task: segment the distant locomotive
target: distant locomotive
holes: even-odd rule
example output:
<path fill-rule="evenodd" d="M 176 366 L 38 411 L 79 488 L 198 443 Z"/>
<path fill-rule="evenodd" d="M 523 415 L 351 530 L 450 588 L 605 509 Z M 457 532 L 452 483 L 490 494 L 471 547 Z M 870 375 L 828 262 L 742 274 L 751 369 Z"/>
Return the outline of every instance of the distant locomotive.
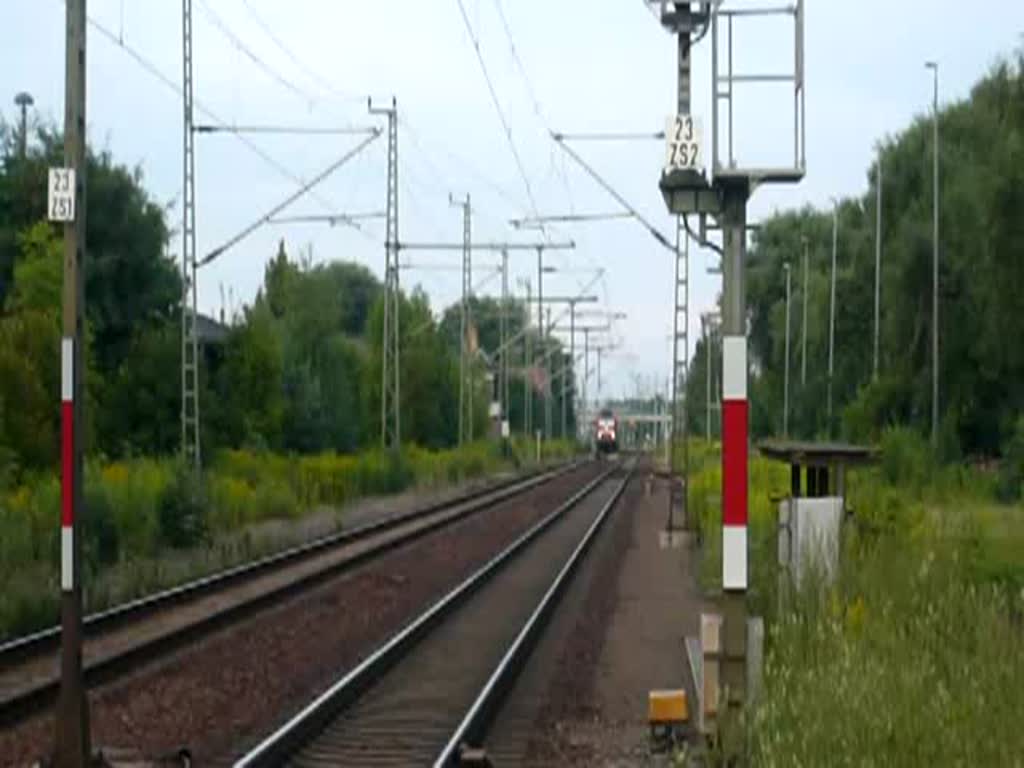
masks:
<path fill-rule="evenodd" d="M 608 409 L 601 409 L 595 422 L 595 441 L 597 452 L 607 454 L 616 453 L 618 449 L 617 435 L 618 421 L 613 412 Z"/>

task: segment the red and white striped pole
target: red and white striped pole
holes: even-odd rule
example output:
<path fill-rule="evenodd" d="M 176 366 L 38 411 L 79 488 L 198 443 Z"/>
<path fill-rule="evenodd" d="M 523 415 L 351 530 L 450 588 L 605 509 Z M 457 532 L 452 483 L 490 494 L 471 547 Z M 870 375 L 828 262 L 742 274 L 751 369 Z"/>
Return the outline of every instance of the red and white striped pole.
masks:
<path fill-rule="evenodd" d="M 77 479 L 75 412 L 75 338 L 63 337 L 61 348 L 61 422 L 62 426 L 61 445 L 61 586 L 62 592 L 73 592 L 77 585 L 75 539 L 75 488 Z"/>
<path fill-rule="evenodd" d="M 730 335 L 723 338 L 723 385 L 722 430 L 723 437 L 722 476 L 723 487 L 722 582 L 724 590 L 746 591 L 748 584 L 747 562 L 748 472 L 748 456 L 747 343 L 746 336 Z"/>
<path fill-rule="evenodd" d="M 82 586 L 80 582 L 82 544 L 80 538 L 83 491 L 83 396 L 82 343 L 85 313 L 86 203 L 86 0 L 66 0 L 66 59 L 64 169 L 50 169 L 49 218 L 64 223 L 63 305 L 61 359 L 61 680 L 56 712 L 56 744 L 55 765 L 59 768 L 78 768 L 89 764 L 91 759 L 88 707 L 84 684 L 82 657 Z"/>
<path fill-rule="evenodd" d="M 742 706 L 746 696 L 747 617 L 746 594 L 748 583 L 748 433 L 749 421 L 748 390 L 747 319 L 745 296 L 746 206 L 749 195 L 749 182 L 738 182 L 722 188 L 723 269 L 722 331 L 723 335 L 722 382 L 722 584 L 723 654 L 720 680 L 731 705 Z"/>

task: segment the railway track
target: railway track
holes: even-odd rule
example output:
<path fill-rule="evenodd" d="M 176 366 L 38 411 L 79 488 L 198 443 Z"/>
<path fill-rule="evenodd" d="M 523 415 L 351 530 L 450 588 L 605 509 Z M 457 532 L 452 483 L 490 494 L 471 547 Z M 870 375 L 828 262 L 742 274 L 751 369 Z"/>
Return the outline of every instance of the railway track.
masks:
<path fill-rule="evenodd" d="M 197 640 L 394 549 L 575 472 L 586 472 L 585 465 L 576 463 L 473 491 L 457 498 L 369 523 L 88 617 L 85 622 L 85 672 L 87 685 L 92 686 L 113 680 Z M 15 724 L 52 704 L 59 690 L 59 627 L 0 644 L 0 727 Z"/>
<path fill-rule="evenodd" d="M 632 466 L 607 469 L 425 611 L 270 736 L 237 759 L 236 767 L 249 768 L 287 764 L 306 768 L 331 765 L 398 766 L 432 764 L 436 766 L 457 765 L 485 741 L 488 728 L 576 568 L 625 489 L 632 472 Z"/>

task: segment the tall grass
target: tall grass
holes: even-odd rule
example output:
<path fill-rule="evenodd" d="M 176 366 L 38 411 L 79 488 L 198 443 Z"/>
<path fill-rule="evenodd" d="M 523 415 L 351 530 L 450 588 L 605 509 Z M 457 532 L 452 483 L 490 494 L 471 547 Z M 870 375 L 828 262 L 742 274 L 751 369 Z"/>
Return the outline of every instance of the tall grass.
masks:
<path fill-rule="evenodd" d="M 854 471 L 848 476 L 847 501 L 855 514 L 844 525 L 839 573 L 831 584 L 808 578 L 781 603 L 775 598 L 775 515 L 769 497 L 788 488 L 787 468 L 754 457 L 751 462 L 751 610 L 767 617 L 765 684 L 749 730 L 753 764 L 770 766 L 919 765 L 1020 765 L 1024 751 L 1024 652 L 1024 508 L 997 504 L 997 475 L 962 465 L 936 466 L 923 439 L 903 430 L 892 430 L 883 437 L 880 465 Z M 712 460 L 691 479 L 690 501 L 701 526 L 704 587 L 714 590 L 720 570 L 720 472 Z"/>
<path fill-rule="evenodd" d="M 366 497 L 394 493 L 410 487 L 439 488 L 492 473 L 529 461 L 527 451 L 506 454 L 493 444 L 479 443 L 452 450 L 430 451 L 410 445 L 399 456 L 378 450 L 348 455 L 287 456 L 245 451 L 226 451 L 217 456 L 202 478 L 202 494 L 193 498 L 187 484 L 181 483 L 175 460 L 141 459 L 105 464 L 93 460 L 86 467 L 86 514 L 83 525 L 86 604 L 92 611 L 227 567 L 340 527 L 345 505 Z M 23 633 L 54 623 L 57 613 L 59 482 L 54 475 L 25 476 L 20 484 L 0 496 L 0 638 Z M 545 458 L 567 457 L 576 449 L 568 442 L 546 444 Z"/>

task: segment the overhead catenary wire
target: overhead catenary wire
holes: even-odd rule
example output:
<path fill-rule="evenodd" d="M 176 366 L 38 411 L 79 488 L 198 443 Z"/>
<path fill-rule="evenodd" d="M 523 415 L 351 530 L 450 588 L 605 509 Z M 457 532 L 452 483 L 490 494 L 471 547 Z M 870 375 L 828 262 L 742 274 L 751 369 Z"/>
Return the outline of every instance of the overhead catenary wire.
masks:
<path fill-rule="evenodd" d="M 349 224 L 363 220 L 386 218 L 386 213 L 382 211 L 375 212 L 321 214 L 303 214 L 287 216 L 280 216 L 269 219 L 268 223 L 278 224 L 293 223 L 326 223 L 333 227 L 337 224 Z"/>
<path fill-rule="evenodd" d="M 550 133 L 551 127 L 536 91 L 524 65 L 501 0 L 493 0 L 507 39 L 512 57 L 520 76 L 523 81 L 537 119 L 542 123 L 544 130 Z M 552 170 L 560 179 L 568 201 L 570 211 L 575 213 L 575 205 L 567 173 L 564 164 L 558 167 L 553 146 L 549 153 L 549 160 Z"/>
<path fill-rule="evenodd" d="M 302 135 L 369 135 L 378 129 L 370 126 L 340 126 L 336 127 L 322 126 L 254 125 L 219 125 L 200 124 L 194 126 L 194 130 L 199 133 L 227 133 L 240 134 L 244 133 L 261 134 Z"/>
<path fill-rule="evenodd" d="M 630 219 L 634 217 L 633 213 L 626 211 L 583 214 L 575 213 L 543 216 L 538 219 L 526 218 L 510 220 L 510 224 L 517 229 L 537 223 L 576 223 L 593 222 L 622 219 Z"/>
<path fill-rule="evenodd" d="M 221 33 L 225 37 L 256 66 L 269 77 L 291 92 L 311 105 L 316 104 L 319 99 L 284 76 L 268 64 L 245 43 L 213 9 L 206 0 L 199 0 L 199 6 Z"/>
<path fill-rule="evenodd" d="M 492 102 L 502 124 L 507 141 L 509 145 L 525 187 L 533 215 L 539 215 L 534 194 L 521 157 L 513 139 L 510 125 L 502 107 L 482 54 L 479 41 L 470 22 L 463 0 L 457 0 L 460 12 L 490 94 Z"/>
<path fill-rule="evenodd" d="M 518 71 L 524 83 L 535 113 L 539 120 L 548 128 L 548 123 L 537 95 L 520 56 L 505 12 L 501 0 L 493 0 L 509 44 L 512 57 Z"/>
<path fill-rule="evenodd" d="M 261 30 L 287 58 L 311 80 L 316 82 L 321 89 L 338 99 L 345 100 L 363 100 L 363 96 L 352 93 L 339 89 L 325 77 L 308 65 L 286 45 L 280 37 L 251 5 L 250 0 L 243 0 L 243 5 L 249 15 Z"/>
<path fill-rule="evenodd" d="M 480 265 L 480 271 L 484 272 L 484 276 L 473 285 L 472 290 L 474 294 L 495 279 L 501 272 L 501 265 Z M 461 271 L 461 265 L 435 265 L 407 264 L 400 265 L 402 269 L 410 269 L 418 271 Z M 407 338 L 414 338 L 435 325 L 439 327 L 443 319 L 443 312 L 439 319 L 432 318 L 422 323 L 410 331 Z M 458 305 L 452 304 L 449 309 Z"/>
<path fill-rule="evenodd" d="M 89 25 L 105 38 L 121 49 L 141 67 L 181 98 L 182 86 L 162 72 L 157 66 L 104 25 L 89 15 L 87 19 Z M 300 187 L 307 182 L 278 161 L 244 134 L 234 133 L 235 137 L 255 155 L 281 176 Z M 196 109 L 208 119 L 220 125 L 228 125 L 226 121 L 197 99 L 193 102 Z M 314 194 L 314 199 L 328 210 L 335 208 L 321 196 Z M 66 0 L 58 0 L 63 4 Z"/>
<path fill-rule="evenodd" d="M 556 144 L 568 154 L 606 191 L 643 226 L 647 229 L 659 244 L 674 253 L 676 249 L 672 242 L 651 223 L 614 188 L 606 181 L 569 146 L 564 142 L 564 134 L 551 134 Z"/>
<path fill-rule="evenodd" d="M 365 139 L 320 173 L 258 219 L 222 245 L 214 249 L 197 263 L 197 267 L 205 266 L 220 256 L 228 249 L 247 237 L 258 228 L 271 220 L 285 208 L 305 194 L 314 186 L 320 183 L 380 136 L 382 131 L 379 131 Z"/>
<path fill-rule="evenodd" d="M 555 132 L 551 131 L 551 135 L 558 142 L 567 141 L 624 142 L 654 140 L 665 140 L 665 131 L 647 132 L 593 132 L 571 133 Z"/>
<path fill-rule="evenodd" d="M 685 229 L 690 238 L 700 246 L 711 250 L 720 256 L 724 256 L 724 251 L 723 247 L 707 239 L 702 237 L 697 233 L 693 231 L 689 222 L 688 216 L 682 216 Z"/>
<path fill-rule="evenodd" d="M 523 81 L 537 118 L 541 123 L 546 132 L 551 133 L 551 126 L 546 116 L 535 89 L 520 55 L 511 27 L 503 7 L 502 0 L 493 0 L 508 42 L 514 63 Z M 554 149 L 552 146 L 549 151 L 549 162 L 554 173 L 560 180 L 568 202 L 569 209 L 572 214 L 576 213 L 575 203 L 564 162 L 560 166 L 556 161 Z M 602 289 L 607 300 L 608 289 L 606 283 L 602 280 Z M 593 265 L 594 261 L 587 250 L 587 258 Z M 546 233 L 542 221 L 542 232 Z"/>
<path fill-rule="evenodd" d="M 498 354 L 504 351 L 526 336 L 531 328 L 527 325 L 517 333 L 507 340 L 504 345 L 500 346 L 493 354 Z M 602 279 L 603 275 L 598 274 L 579 290 L 579 296 L 585 295 L 589 291 Z M 568 316 L 570 312 L 567 304 L 566 307 L 559 311 L 554 317 L 551 322 L 556 323 Z"/>
<path fill-rule="evenodd" d="M 513 195 L 499 184 L 488 176 L 470 161 L 446 147 L 439 148 L 450 159 L 462 166 L 480 182 L 495 192 L 501 199 L 518 213 L 527 215 L 531 212 L 522 206 L 521 202 L 515 199 Z M 446 188 L 452 186 L 448 177 L 437 169 L 423 144 L 424 138 L 404 116 L 399 116 L 399 122 L 419 152 L 418 157 L 422 158 L 431 168 L 439 187 Z"/>
<path fill-rule="evenodd" d="M 384 241 L 374 237 L 365 230 L 361 222 L 386 218 L 385 212 L 379 212 L 318 214 L 304 214 L 288 216 L 277 216 L 267 220 L 266 224 L 277 224 L 281 225 L 326 223 L 331 227 L 341 225 L 355 230 L 373 242 L 380 244 Z"/>

